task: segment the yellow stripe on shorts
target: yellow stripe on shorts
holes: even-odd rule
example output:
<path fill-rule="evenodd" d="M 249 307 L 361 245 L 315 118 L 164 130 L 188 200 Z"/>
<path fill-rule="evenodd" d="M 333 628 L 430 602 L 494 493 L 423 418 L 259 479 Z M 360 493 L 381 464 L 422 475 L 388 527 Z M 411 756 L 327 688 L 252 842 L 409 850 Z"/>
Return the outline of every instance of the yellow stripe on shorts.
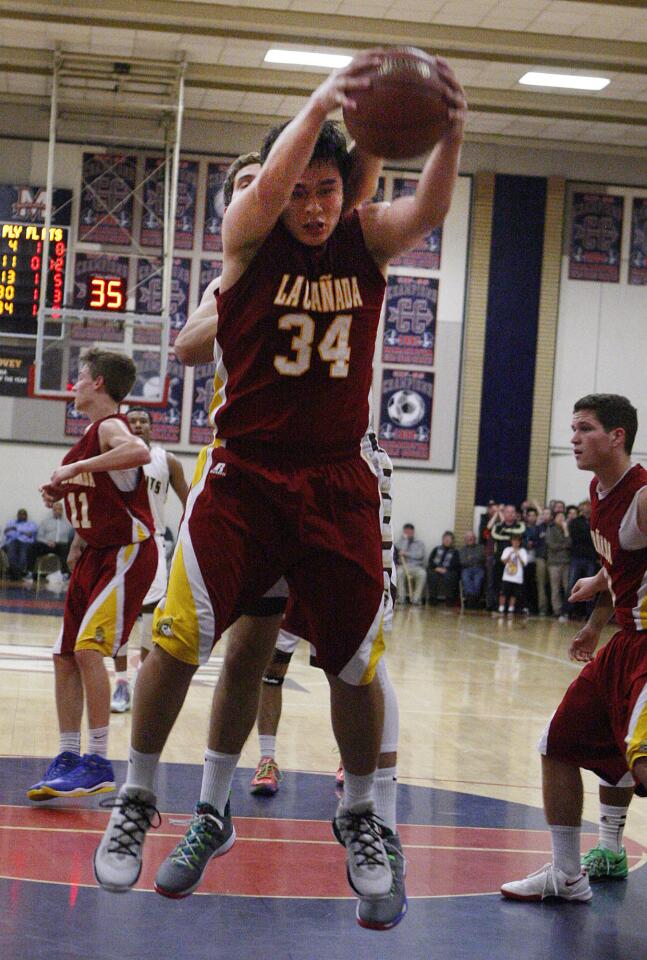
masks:
<path fill-rule="evenodd" d="M 159 605 L 154 612 L 153 627 L 153 638 L 156 643 L 172 656 L 184 662 L 194 665 L 199 665 L 199 644 L 200 626 L 193 593 L 185 567 L 183 549 L 183 544 L 179 542 L 175 551 L 170 572 L 167 592 L 163 607 Z"/>

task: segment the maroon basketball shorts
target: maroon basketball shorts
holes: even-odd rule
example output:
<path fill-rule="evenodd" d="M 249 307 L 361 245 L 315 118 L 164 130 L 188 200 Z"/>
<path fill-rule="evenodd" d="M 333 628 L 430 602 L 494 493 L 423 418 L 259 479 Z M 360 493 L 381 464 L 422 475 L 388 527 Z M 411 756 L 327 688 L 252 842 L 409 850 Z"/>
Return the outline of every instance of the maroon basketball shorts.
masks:
<path fill-rule="evenodd" d="M 607 783 L 617 785 L 639 757 L 647 757 L 647 632 L 624 629 L 616 633 L 572 683 L 548 725 L 538 746 L 541 753 L 593 771 Z"/>
<path fill-rule="evenodd" d="M 87 545 L 73 571 L 66 597 L 63 625 L 54 649 L 54 653 L 69 654 L 81 649 L 95 649 L 107 657 L 115 655 L 128 638 L 156 572 L 158 559 L 158 553 L 154 537 L 138 543 L 97 549 Z"/>
<path fill-rule="evenodd" d="M 171 567 L 167 596 L 154 613 L 154 640 L 174 657 L 191 664 L 205 663 L 218 636 L 284 575 L 292 593 L 298 596 L 306 634 L 316 648 L 318 665 L 352 684 L 370 683 L 383 648 L 382 627 L 383 585 L 378 480 L 370 466 L 360 457 L 304 467 L 252 462 L 221 446 L 201 451 Z"/>

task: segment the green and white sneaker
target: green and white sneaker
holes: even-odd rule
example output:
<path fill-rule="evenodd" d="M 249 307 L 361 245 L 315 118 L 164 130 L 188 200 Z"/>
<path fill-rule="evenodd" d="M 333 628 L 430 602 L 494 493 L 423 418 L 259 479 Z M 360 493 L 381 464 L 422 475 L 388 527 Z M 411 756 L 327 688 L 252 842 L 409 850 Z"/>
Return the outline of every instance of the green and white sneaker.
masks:
<path fill-rule="evenodd" d="M 180 842 L 159 867 L 155 880 L 155 889 L 157 893 L 172 899 L 179 899 L 189 896 L 199 885 L 205 870 L 211 859 L 221 856 L 228 852 L 234 844 L 236 836 L 230 813 L 230 805 L 228 800 L 223 815 L 206 802 L 199 802 L 196 807 L 188 829 Z"/>
<path fill-rule="evenodd" d="M 392 928 L 400 922 L 406 914 L 408 905 L 405 887 L 406 859 L 403 853 L 399 835 L 384 828 L 382 830 L 384 847 L 391 865 L 392 877 L 392 885 L 390 893 L 385 897 L 374 899 L 360 898 L 357 905 L 356 916 L 358 924 L 365 928 L 376 930 L 387 930 Z"/>
<path fill-rule="evenodd" d="M 590 881 L 595 882 L 610 880 L 623 880 L 628 878 L 628 865 L 626 851 L 624 847 L 617 853 L 598 845 L 582 856 L 582 867 L 587 871 Z"/>

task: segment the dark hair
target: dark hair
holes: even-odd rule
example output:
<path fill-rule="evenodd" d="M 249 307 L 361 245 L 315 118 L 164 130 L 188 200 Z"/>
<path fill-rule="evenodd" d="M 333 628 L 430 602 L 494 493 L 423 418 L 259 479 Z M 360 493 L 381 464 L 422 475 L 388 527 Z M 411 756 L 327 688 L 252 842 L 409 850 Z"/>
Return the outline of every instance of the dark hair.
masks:
<path fill-rule="evenodd" d="M 237 174 L 241 169 L 247 166 L 261 163 L 259 152 L 251 152 L 240 156 L 233 161 L 228 170 L 224 181 L 222 189 L 224 205 L 226 207 L 230 205 L 233 195 L 234 181 Z"/>
<path fill-rule="evenodd" d="M 404 523 L 403 525 L 403 529 L 409 528 L 414 529 L 415 529 L 415 527 L 413 523 Z"/>
<path fill-rule="evenodd" d="M 345 189 L 347 185 L 350 169 L 350 158 L 345 138 L 338 123 L 327 119 L 323 124 L 309 162 L 320 161 L 329 161 L 335 164 L 340 174 Z M 265 138 L 260 152 L 261 164 L 265 163 L 272 147 L 280 134 L 290 121 L 271 129 Z"/>
<path fill-rule="evenodd" d="M 141 413 L 145 414 L 148 418 L 150 424 L 152 425 L 152 416 L 149 409 L 145 407 L 141 406 L 134 405 L 129 407 L 127 411 L 126 410 L 126 415 L 133 413 Z"/>
<path fill-rule="evenodd" d="M 625 432 L 624 451 L 631 454 L 638 426 L 637 411 L 625 396 L 614 394 L 591 394 L 583 397 L 574 404 L 574 412 L 589 410 L 593 412 L 600 423 L 607 432 L 617 428 L 622 428 Z"/>
<path fill-rule="evenodd" d="M 80 357 L 80 366 L 87 366 L 93 379 L 103 376 L 105 390 L 112 399 L 117 403 L 124 399 L 134 384 L 136 379 L 137 373 L 135 365 L 131 357 L 124 353 L 113 352 L 94 347 L 88 350 Z"/>

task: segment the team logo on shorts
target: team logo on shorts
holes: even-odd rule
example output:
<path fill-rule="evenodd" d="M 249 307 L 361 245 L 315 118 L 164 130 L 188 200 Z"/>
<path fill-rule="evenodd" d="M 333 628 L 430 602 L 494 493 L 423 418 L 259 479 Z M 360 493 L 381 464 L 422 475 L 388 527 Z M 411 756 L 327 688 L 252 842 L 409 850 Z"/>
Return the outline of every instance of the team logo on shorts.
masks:
<path fill-rule="evenodd" d="M 95 635 L 95 640 L 102 643 L 105 639 L 105 630 L 100 626 L 96 628 Z"/>
<path fill-rule="evenodd" d="M 157 625 L 157 632 L 166 637 L 170 638 L 173 634 L 173 617 L 167 617 L 166 618 L 160 619 Z"/>

